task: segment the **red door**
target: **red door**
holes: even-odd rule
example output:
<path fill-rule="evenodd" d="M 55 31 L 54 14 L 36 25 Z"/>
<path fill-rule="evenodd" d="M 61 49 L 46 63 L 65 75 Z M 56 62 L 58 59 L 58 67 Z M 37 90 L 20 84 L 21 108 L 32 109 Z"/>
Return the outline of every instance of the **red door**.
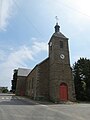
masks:
<path fill-rule="evenodd" d="M 68 88 L 67 84 L 63 83 L 60 85 L 60 100 L 63 101 L 67 101 L 68 99 Z"/>

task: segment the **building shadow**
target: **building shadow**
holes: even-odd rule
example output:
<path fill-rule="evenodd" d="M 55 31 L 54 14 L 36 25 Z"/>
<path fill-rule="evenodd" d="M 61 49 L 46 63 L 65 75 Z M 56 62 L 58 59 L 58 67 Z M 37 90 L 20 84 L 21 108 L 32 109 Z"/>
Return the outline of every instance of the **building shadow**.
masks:
<path fill-rule="evenodd" d="M 3 94 L 4 95 L 0 95 L 0 105 L 32 105 L 30 106 L 35 105 L 41 105 L 39 104 L 44 105 L 51 105 L 62 104 L 64 103 L 53 103 L 52 101 L 42 100 L 40 101 L 31 99 L 24 96 L 15 96 L 14 94 L 12 95 L 13 94 L 9 95 Z"/>
<path fill-rule="evenodd" d="M 36 103 L 28 100 L 24 98 L 17 98 L 16 96 L 12 96 L 8 95 L 8 97 L 5 95 L 0 95 L 0 105 L 38 105 Z"/>

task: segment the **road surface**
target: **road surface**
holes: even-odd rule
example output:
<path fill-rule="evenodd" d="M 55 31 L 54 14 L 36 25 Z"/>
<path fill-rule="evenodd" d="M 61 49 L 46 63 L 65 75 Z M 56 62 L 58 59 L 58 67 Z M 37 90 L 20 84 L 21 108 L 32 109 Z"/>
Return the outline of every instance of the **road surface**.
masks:
<path fill-rule="evenodd" d="M 54 104 L 46 103 L 46 102 L 42 104 L 38 104 L 37 102 L 30 100 L 26 98 L 14 96 L 13 94 L 0 94 L 0 120 L 89 120 L 90 118 L 90 104 L 75 104 L 77 103 L 71 104 L 73 103 L 69 104 Z"/>

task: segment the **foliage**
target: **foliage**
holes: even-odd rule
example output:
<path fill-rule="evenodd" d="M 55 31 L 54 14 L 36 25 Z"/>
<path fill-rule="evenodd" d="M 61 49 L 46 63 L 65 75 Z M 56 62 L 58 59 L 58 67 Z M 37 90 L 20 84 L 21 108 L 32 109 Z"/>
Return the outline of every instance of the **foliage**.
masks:
<path fill-rule="evenodd" d="M 15 93 L 17 80 L 17 74 L 18 70 L 16 68 L 14 71 L 12 83 L 12 90 L 10 90 L 14 93 Z"/>
<path fill-rule="evenodd" d="M 76 64 L 74 64 L 72 69 L 73 71 L 74 80 L 75 84 L 75 88 L 76 96 L 77 100 L 90 100 L 90 60 L 85 58 L 81 58 L 76 62 L 74 63 Z"/>
<path fill-rule="evenodd" d="M 6 87 L 2 87 L 1 89 L 2 93 L 7 93 L 8 92 L 8 88 Z"/>

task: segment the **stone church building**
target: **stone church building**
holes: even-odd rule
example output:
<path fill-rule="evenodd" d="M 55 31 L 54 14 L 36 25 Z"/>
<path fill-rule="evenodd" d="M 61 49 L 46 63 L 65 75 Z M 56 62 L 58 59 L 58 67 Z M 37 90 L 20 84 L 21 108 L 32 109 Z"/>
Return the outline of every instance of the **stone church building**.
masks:
<path fill-rule="evenodd" d="M 25 87 L 25 95 L 36 100 L 41 100 L 48 99 L 54 102 L 69 101 L 74 101 L 75 99 L 75 93 L 74 84 L 71 67 L 70 66 L 69 49 L 68 42 L 68 38 L 63 35 L 60 31 L 60 27 L 57 22 L 55 26 L 55 32 L 52 36 L 48 44 L 49 48 L 49 54 L 48 58 L 47 58 L 43 61 L 35 66 L 28 75 L 25 80 L 26 82 L 24 83 L 27 83 L 22 86 Z"/>

